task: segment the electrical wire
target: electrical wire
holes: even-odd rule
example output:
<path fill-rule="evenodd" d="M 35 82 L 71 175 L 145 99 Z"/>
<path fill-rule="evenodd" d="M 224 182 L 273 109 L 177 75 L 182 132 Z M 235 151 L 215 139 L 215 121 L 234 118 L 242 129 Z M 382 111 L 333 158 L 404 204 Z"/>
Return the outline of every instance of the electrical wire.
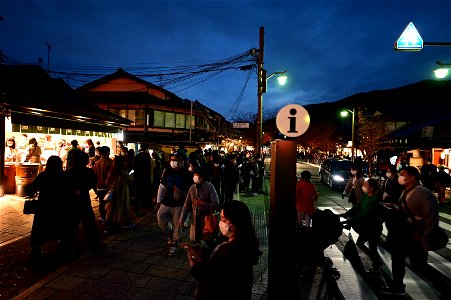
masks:
<path fill-rule="evenodd" d="M 253 66 L 248 72 L 247 78 L 241 91 L 234 103 L 232 107 L 225 118 L 226 119 L 228 119 L 230 115 L 231 116 L 234 117 L 231 119 L 236 119 L 236 113 L 240 104 L 242 99 L 249 80 L 254 71 L 256 71 L 257 66 L 255 65 L 253 65 Z"/>

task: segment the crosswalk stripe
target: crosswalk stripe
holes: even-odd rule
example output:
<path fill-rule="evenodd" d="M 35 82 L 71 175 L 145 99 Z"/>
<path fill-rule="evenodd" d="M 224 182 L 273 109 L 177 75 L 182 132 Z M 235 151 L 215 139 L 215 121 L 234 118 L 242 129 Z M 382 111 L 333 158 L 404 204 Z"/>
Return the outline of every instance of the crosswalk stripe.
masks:
<path fill-rule="evenodd" d="M 406 266 L 406 273 L 404 281 L 406 285 L 406 292 L 414 299 L 441 299 L 439 292 Z M 448 278 L 451 278 L 451 262 L 433 251 L 429 251 L 428 264 L 436 270 Z M 384 268 L 387 268 L 391 274 L 391 255 L 381 247 L 378 247 L 379 254 L 385 265 Z M 359 235 L 353 229 L 349 230 L 343 229 L 343 233 L 347 235 L 354 241 L 356 241 Z M 444 222 L 440 222 L 440 226 L 446 230 L 450 231 L 451 226 Z M 323 210 L 328 208 L 336 214 L 339 213 L 331 207 L 318 207 Z M 383 227 L 383 235 L 387 235 L 387 229 L 384 222 Z M 448 243 L 447 248 L 451 247 L 450 243 Z M 346 219 L 342 218 L 340 219 L 343 221 Z"/>

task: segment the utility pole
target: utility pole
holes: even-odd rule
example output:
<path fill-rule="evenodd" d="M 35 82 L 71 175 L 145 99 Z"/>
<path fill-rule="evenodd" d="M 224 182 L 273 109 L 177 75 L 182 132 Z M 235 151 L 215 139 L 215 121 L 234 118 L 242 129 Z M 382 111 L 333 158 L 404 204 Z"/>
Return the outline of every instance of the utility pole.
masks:
<path fill-rule="evenodd" d="M 45 42 L 45 43 L 47 46 L 48 53 L 46 54 L 48 54 L 47 65 L 47 71 L 49 74 L 50 59 L 50 55 L 51 45 L 49 43 Z"/>
<path fill-rule="evenodd" d="M 351 152 L 351 159 L 354 163 L 356 155 L 354 154 L 355 152 L 355 117 L 355 107 L 354 105 L 352 112 L 352 134 L 351 141 L 352 139 Z"/>
<path fill-rule="evenodd" d="M 264 85 L 266 85 L 266 76 L 264 73 L 263 65 L 264 63 L 264 27 L 262 26 L 259 31 L 259 47 L 257 63 L 258 85 L 258 106 L 257 119 L 256 124 L 257 124 L 256 151 L 257 157 L 260 157 L 262 148 L 262 138 L 263 132 L 262 125 L 262 116 L 263 108 L 262 103 L 263 99 Z"/>

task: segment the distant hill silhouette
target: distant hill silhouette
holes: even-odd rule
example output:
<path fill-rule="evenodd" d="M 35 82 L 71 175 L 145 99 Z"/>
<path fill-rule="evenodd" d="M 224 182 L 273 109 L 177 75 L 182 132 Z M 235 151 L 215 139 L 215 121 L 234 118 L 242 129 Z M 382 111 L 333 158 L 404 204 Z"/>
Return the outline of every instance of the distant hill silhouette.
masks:
<path fill-rule="evenodd" d="M 360 106 L 365 107 L 373 111 L 379 111 L 387 118 L 399 121 L 415 122 L 430 118 L 451 108 L 451 80 L 425 80 L 416 83 L 396 88 L 359 93 L 334 102 L 306 105 L 305 107 L 309 113 L 311 120 L 311 124 L 318 122 L 324 122 L 339 121 L 340 117 L 339 112 L 344 109 L 351 109 L 355 106 Z"/>

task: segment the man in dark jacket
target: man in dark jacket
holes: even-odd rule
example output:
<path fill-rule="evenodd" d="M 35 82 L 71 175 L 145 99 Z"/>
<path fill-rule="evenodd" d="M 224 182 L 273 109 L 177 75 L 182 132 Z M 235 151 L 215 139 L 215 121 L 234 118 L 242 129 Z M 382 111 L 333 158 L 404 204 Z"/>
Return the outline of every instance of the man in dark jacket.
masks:
<path fill-rule="evenodd" d="M 149 147 L 148 143 L 141 143 L 140 148 L 138 153 L 135 157 L 133 161 L 133 174 L 135 186 L 135 193 L 134 206 L 136 215 L 143 215 L 139 208 L 142 206 L 146 206 L 152 209 L 154 205 L 152 201 L 152 186 L 151 182 L 152 176 L 152 170 L 151 157 L 149 151 Z"/>

